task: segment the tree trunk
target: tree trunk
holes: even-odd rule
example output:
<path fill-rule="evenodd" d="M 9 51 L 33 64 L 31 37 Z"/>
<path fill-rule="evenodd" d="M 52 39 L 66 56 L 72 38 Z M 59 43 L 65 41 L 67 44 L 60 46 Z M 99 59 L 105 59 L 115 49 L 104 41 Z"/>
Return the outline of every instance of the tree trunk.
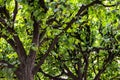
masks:
<path fill-rule="evenodd" d="M 34 76 L 32 72 L 32 69 L 27 65 L 23 66 L 22 67 L 20 66 L 15 72 L 16 76 L 18 79 L 19 80 L 34 80 Z"/>
<path fill-rule="evenodd" d="M 34 64 L 31 63 L 34 63 L 30 61 L 32 60 L 28 60 L 24 63 L 26 64 L 20 64 L 20 65 L 15 72 L 16 76 L 18 79 L 19 80 L 34 80 L 33 70 Z"/>

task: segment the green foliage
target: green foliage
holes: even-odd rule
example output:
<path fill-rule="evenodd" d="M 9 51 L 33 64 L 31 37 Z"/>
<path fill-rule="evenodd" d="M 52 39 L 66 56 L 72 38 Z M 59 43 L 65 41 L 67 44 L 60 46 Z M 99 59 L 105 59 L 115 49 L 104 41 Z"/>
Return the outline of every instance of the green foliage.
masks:
<path fill-rule="evenodd" d="M 0 61 L 4 60 L 11 64 L 15 66 L 15 68 L 9 69 L 4 65 L 0 64 L 0 80 L 1 80 L 1 76 L 2 77 L 6 78 L 2 80 L 4 80 L 9 79 L 14 80 L 13 77 L 16 77 L 14 73 L 14 72 L 20 64 L 19 56 L 15 50 L 13 48 L 8 41 L 9 40 L 13 39 L 11 40 L 15 41 L 14 36 L 18 36 L 23 45 L 27 55 L 31 54 L 30 53 L 30 50 L 36 51 L 35 67 L 38 63 L 39 65 L 39 60 L 42 59 L 43 55 L 45 55 L 47 51 L 50 53 L 49 54 L 43 63 L 40 67 L 40 69 L 36 75 L 34 77 L 35 80 L 51 80 L 53 77 L 62 78 L 69 80 L 76 80 L 73 76 L 77 77 L 78 78 L 82 73 L 82 76 L 87 78 L 87 80 L 93 80 L 100 71 L 101 69 L 100 78 L 98 79 L 104 80 L 109 79 L 107 80 L 111 80 L 114 78 L 115 80 L 119 77 L 120 73 L 120 44 L 119 46 L 120 39 L 119 28 L 118 30 L 120 23 L 120 5 L 108 6 L 114 4 L 115 4 L 120 1 L 118 0 L 101 0 L 102 4 L 97 4 L 90 6 L 87 4 L 90 4 L 95 0 L 45 0 L 45 6 L 48 8 L 47 13 L 43 7 L 39 6 L 39 0 L 33 0 L 33 2 L 29 4 L 30 3 L 26 0 L 15 0 L 18 1 L 18 12 L 15 21 L 12 21 L 13 13 L 15 5 L 15 4 L 14 0 L 6 0 L 6 1 L 5 5 L 3 0 L 0 0 L 0 6 L 2 6 L 6 5 L 6 8 L 9 12 L 10 17 L 8 20 L 5 15 L 0 12 Z M 39 46 L 37 45 L 32 42 L 34 31 L 34 27 L 35 19 L 39 24 Z M 48 50 L 52 42 L 56 37 L 57 36 L 58 36 L 58 40 L 52 48 L 50 52 Z M 78 12 L 82 7 L 82 6 L 85 7 L 85 11 L 83 7 L 82 13 L 78 16 Z M 8 30 L 8 27 L 12 28 L 12 26 L 16 33 L 13 33 Z M 4 19 L 8 26 L 4 25 L 1 17 L 5 17 Z M 3 36 L 7 36 L 7 39 Z M 72 75 L 71 77 L 70 73 L 71 71 Z M 88 5 L 87 9 L 86 6 L 87 5 Z M 70 27 L 67 29 L 65 28 Z"/>
<path fill-rule="evenodd" d="M 120 35 L 118 35 L 120 34 L 116 35 L 116 39 L 119 43 L 120 39 Z"/>

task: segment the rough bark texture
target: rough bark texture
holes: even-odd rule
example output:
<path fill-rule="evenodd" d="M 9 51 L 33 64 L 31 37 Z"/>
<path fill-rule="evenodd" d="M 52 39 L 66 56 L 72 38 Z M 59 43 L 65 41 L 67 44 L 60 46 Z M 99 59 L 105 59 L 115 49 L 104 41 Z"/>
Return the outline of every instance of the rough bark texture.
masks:
<path fill-rule="evenodd" d="M 53 80 L 66 80 L 58 77 L 60 76 L 58 76 L 54 77 L 48 74 L 47 74 L 40 69 L 40 67 L 44 62 L 47 57 L 52 49 L 54 49 L 54 47 L 58 41 L 59 37 L 65 33 L 63 32 L 65 32 L 71 27 L 73 23 L 77 21 L 77 17 L 81 16 L 81 17 L 87 14 L 86 10 L 90 7 L 96 4 L 100 4 L 106 7 L 109 7 L 109 5 L 104 5 L 100 0 L 96 0 L 87 5 L 82 5 L 75 16 L 65 25 L 67 25 L 60 34 L 57 35 L 53 40 L 49 46 L 48 50 L 45 53 L 42 57 L 43 58 L 39 59 L 38 64 L 37 63 L 35 67 L 36 51 L 31 48 L 29 52 L 29 55 L 27 55 L 24 47 L 17 33 L 14 29 L 14 24 L 16 17 L 16 16 L 18 12 L 18 4 L 17 0 L 13 0 L 15 1 L 15 7 L 13 13 L 12 25 L 7 25 L 6 21 L 8 18 L 8 22 L 10 17 L 8 10 L 4 7 L 0 7 L 0 13 L 4 14 L 6 16 L 6 20 L 0 16 L 0 29 L 6 28 L 4 29 L 9 32 L 9 33 L 14 37 L 10 39 L 8 35 L 3 34 L 0 32 L 1 35 L 0 36 L 1 37 L 3 38 L 10 44 L 17 54 L 20 62 L 20 64 L 17 68 L 15 72 L 16 76 L 18 79 L 19 80 L 34 80 L 34 75 L 38 73 L 36 72 L 40 72 L 42 73 L 47 77 L 48 77 Z M 60 75 L 65 74 L 69 77 L 70 77 L 74 80 L 87 80 L 87 74 L 89 63 L 89 56 L 87 55 L 89 52 L 86 52 L 87 54 L 83 54 L 83 56 L 85 64 L 84 66 L 80 65 L 82 64 L 82 59 L 81 61 L 77 63 L 78 69 L 76 67 L 76 72 L 78 76 L 74 75 L 67 65 L 64 64 L 63 70 L 61 67 L 61 69 L 62 71 Z M 41 34 L 45 34 L 46 31 L 42 31 L 42 32 L 39 31 L 40 27 L 40 22 L 42 21 L 37 21 L 35 18 L 32 11 L 31 15 L 31 19 L 34 23 L 33 24 L 33 34 L 32 43 L 30 43 L 35 45 L 35 47 L 39 47 L 40 45 L 40 39 L 42 39 L 42 38 Z M 101 75 L 105 70 L 106 68 L 106 64 L 110 63 L 110 61 L 112 61 L 114 57 L 115 56 L 111 54 L 113 53 L 108 52 L 110 53 L 108 57 L 104 62 L 106 63 L 104 65 L 103 63 L 103 68 L 98 72 L 94 79 L 95 80 L 99 80 Z M 39 0 L 39 7 L 41 7 L 43 8 L 45 13 L 47 13 L 48 10 L 45 4 L 44 0 Z M 0 63 L 7 63 L 9 68 L 13 68 L 14 66 L 5 61 L 1 60 Z M 92 49 L 97 51 L 100 50 L 108 50 L 104 48 L 94 48 Z M 34 2 L 34 0 L 28 0 L 29 4 Z M 87 27 L 87 30 L 90 35 L 89 29 L 88 25 Z M 81 71 L 82 67 L 84 67 L 84 72 Z M 82 50 L 82 48 L 79 49 L 81 49 L 81 53 L 85 53 Z M 90 38 L 86 38 L 87 41 L 91 39 Z M 113 4 L 112 6 L 114 6 Z M 90 36 L 89 34 L 88 36 Z M 13 35 L 14 34 L 16 35 Z"/>
<path fill-rule="evenodd" d="M 26 60 L 26 64 L 24 65 L 25 64 L 21 64 L 15 72 L 16 76 L 18 79 L 19 80 L 34 80 L 34 76 L 32 72 L 33 68 L 34 65 L 29 61 L 31 60 Z"/>

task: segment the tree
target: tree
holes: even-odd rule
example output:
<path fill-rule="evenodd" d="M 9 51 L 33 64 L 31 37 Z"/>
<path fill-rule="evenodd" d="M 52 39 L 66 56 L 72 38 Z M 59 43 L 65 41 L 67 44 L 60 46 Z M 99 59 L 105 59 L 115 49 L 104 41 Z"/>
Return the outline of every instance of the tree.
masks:
<path fill-rule="evenodd" d="M 35 79 L 40 80 L 40 78 L 47 80 L 47 79 L 58 80 L 93 80 L 107 79 L 105 78 L 112 79 L 117 79 L 120 73 L 118 72 L 119 68 L 119 59 L 120 55 L 119 50 L 119 30 L 116 30 L 119 28 L 120 12 L 119 8 L 120 8 L 119 4 L 120 4 L 117 0 L 116 1 L 86 0 L 78 0 L 74 1 L 70 0 L 69 1 L 65 0 L 26 0 L 8 0 L 6 1 L 1 1 L 0 14 L 0 31 L 1 43 L 0 48 L 1 46 L 0 53 L 1 51 L 0 58 L 0 67 L 2 72 L 2 77 L 7 77 L 4 74 L 6 68 L 11 68 L 10 73 L 11 71 L 15 72 L 11 75 L 20 80 L 33 80 Z"/>

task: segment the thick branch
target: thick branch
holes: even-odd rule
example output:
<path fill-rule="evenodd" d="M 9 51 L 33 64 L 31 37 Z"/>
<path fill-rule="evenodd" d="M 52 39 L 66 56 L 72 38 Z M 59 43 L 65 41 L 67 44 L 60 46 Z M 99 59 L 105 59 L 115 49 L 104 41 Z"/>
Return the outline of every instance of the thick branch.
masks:
<path fill-rule="evenodd" d="M 11 39 L 6 35 L 1 35 L 1 37 L 3 37 L 13 48 L 17 53 L 20 61 L 21 62 L 23 63 L 24 62 L 26 57 L 26 53 L 24 48 L 22 44 L 22 43 L 17 35 L 17 34 L 14 29 L 8 26 L 7 26 L 6 22 L 4 22 L 4 21 L 3 19 L 2 22 L 3 20 L 2 24 L 3 22 L 5 23 L 2 25 L 4 25 L 7 27 L 3 27 L 1 24 L 0 27 L 1 25 L 1 30 L 3 28 L 7 30 L 9 34 L 11 34 L 13 36 L 13 40 L 11 37 Z"/>
<path fill-rule="evenodd" d="M 31 15 L 31 20 L 33 20 L 34 21 L 33 26 L 33 35 L 32 42 L 33 46 L 32 47 L 37 47 L 38 49 L 39 43 L 39 22 L 37 22 L 34 15 L 33 14 L 32 12 Z M 27 61 L 31 63 L 31 65 L 34 65 L 35 60 L 36 56 L 36 50 L 34 50 L 31 48 L 29 54 L 28 58 L 27 56 Z"/>
<path fill-rule="evenodd" d="M 70 28 L 73 23 L 78 19 L 74 18 L 68 23 L 67 24 L 67 25 L 63 32 L 62 32 L 54 38 L 53 42 L 51 44 L 46 52 L 40 60 L 37 66 L 36 65 L 33 71 L 34 74 L 36 74 L 39 69 L 39 68 L 44 62 L 44 61 L 49 54 L 49 52 L 53 49 L 55 44 L 56 44 L 58 40 L 60 35 L 61 35 L 69 29 L 67 28 Z M 82 14 L 83 11 L 89 7 L 94 5 L 95 4 L 99 4 L 101 2 L 97 0 L 95 1 L 94 1 L 86 6 L 82 6 L 78 12 L 75 17 L 77 17 Z M 40 3 L 44 3 L 41 5 L 44 5 L 45 7 L 44 0 L 40 0 Z"/>
<path fill-rule="evenodd" d="M 11 45 L 16 52 L 17 52 L 20 62 L 25 64 L 25 60 L 27 56 L 26 53 L 26 52 L 21 41 L 16 32 L 13 32 L 13 38 L 14 40 L 13 41 L 10 39 L 9 41 L 9 39 L 7 40 Z M 12 43 L 13 42 L 14 42 L 14 46 L 13 43 Z M 12 42 L 9 42 L 11 41 L 12 41 Z M 13 31 L 14 31 L 14 30 L 13 29 Z"/>
<path fill-rule="evenodd" d="M 32 12 L 31 14 L 31 19 L 34 21 L 33 26 L 33 36 L 32 43 L 36 45 L 37 47 L 39 43 L 39 21 L 38 23 L 35 19 L 35 15 L 34 17 Z"/>
<path fill-rule="evenodd" d="M 19 58 L 21 63 L 25 63 L 25 62 L 26 56 L 27 58 L 26 52 L 24 48 L 22 43 L 17 35 L 13 35 L 14 40 L 16 44 L 18 56 Z"/>
<path fill-rule="evenodd" d="M 100 4 L 106 7 L 113 6 L 115 6 L 116 4 L 115 5 L 107 5 L 101 4 L 103 3 L 99 0 L 96 0 L 94 1 L 89 4 L 85 6 L 82 5 L 78 12 L 77 13 L 73 19 L 72 17 L 72 20 L 68 23 L 67 24 L 66 28 L 64 30 L 66 31 L 70 26 L 71 28 L 71 25 L 78 19 L 76 17 L 80 16 L 84 16 L 82 13 L 87 9 L 90 7 L 95 5 L 96 4 Z M 118 5 L 119 4 L 120 4 L 120 3 L 118 3 L 117 4 Z"/>
<path fill-rule="evenodd" d="M 82 5 L 78 12 L 77 13 L 73 19 L 72 17 L 72 20 L 68 23 L 67 24 L 66 28 L 63 30 L 66 31 L 70 26 L 71 28 L 71 26 L 77 19 L 77 17 L 81 16 L 81 17 L 85 15 L 83 14 L 82 13 L 91 6 L 95 5 L 96 4 L 100 4 L 102 2 L 98 0 L 95 1 L 94 1 L 89 4 L 85 6 Z"/>
<path fill-rule="evenodd" d="M 9 34 L 11 34 L 12 35 L 14 40 L 10 39 L 5 35 L 2 36 L 13 48 L 17 53 L 20 60 L 20 62 L 24 62 L 25 61 L 26 53 L 22 44 L 22 43 L 17 35 L 17 34 L 14 29 L 7 25 L 7 24 L 4 19 L 0 18 L 0 22 L 6 27 L 2 27 L 5 28 L 7 31 L 8 29 Z M 4 6 L 3 11 L 4 9 L 4 13 L 9 20 L 9 13 Z M 16 8 L 14 11 L 14 16 L 16 16 L 17 12 L 16 13 Z M 17 7 L 17 3 L 15 1 L 15 3 Z M 15 18 L 14 17 L 14 19 L 15 19 Z"/>
<path fill-rule="evenodd" d="M 39 0 L 39 5 L 44 9 L 45 13 L 49 10 L 48 9 L 45 5 L 45 1 L 43 0 Z"/>
<path fill-rule="evenodd" d="M 10 17 L 9 12 L 6 8 L 6 6 L 2 7 L 1 5 L 0 8 L 0 13 L 3 13 L 6 17 L 8 20 Z"/>

